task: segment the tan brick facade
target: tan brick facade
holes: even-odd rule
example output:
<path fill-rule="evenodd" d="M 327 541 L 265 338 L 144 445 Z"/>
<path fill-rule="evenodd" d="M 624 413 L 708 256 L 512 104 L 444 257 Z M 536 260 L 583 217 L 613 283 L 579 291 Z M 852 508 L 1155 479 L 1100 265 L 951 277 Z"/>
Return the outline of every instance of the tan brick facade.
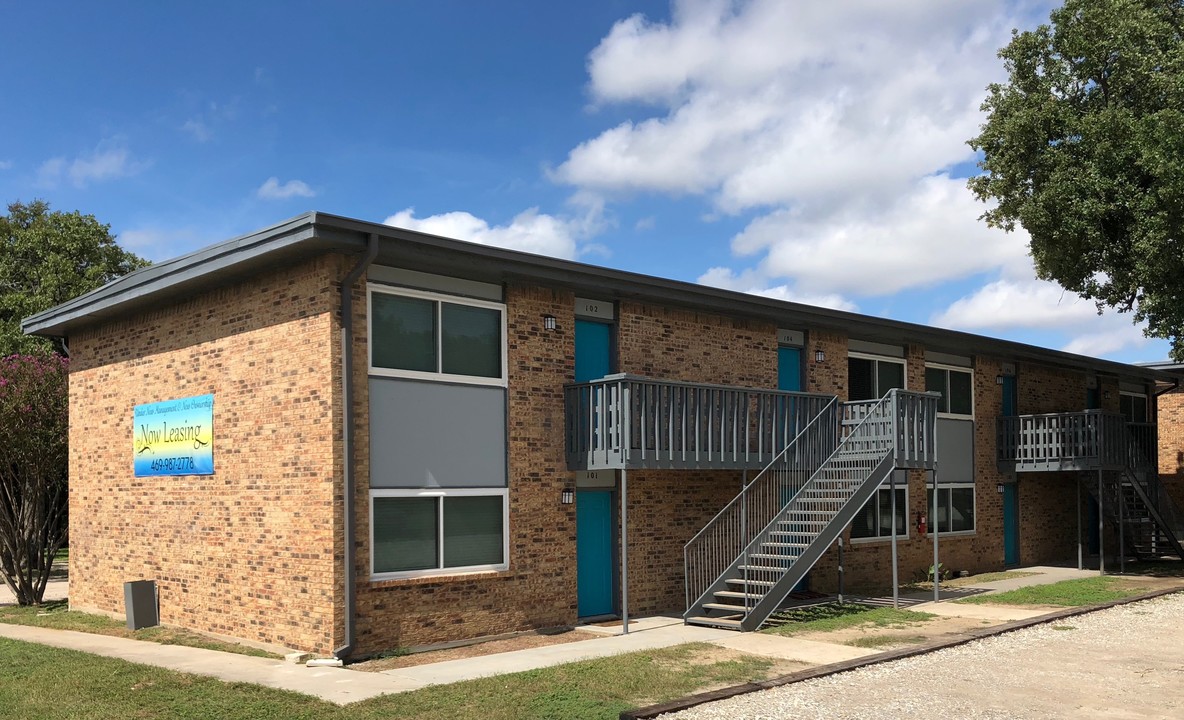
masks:
<path fill-rule="evenodd" d="M 163 622 L 326 654 L 344 641 L 340 347 L 339 282 L 355 259 L 330 256 L 279 270 L 123 321 L 103 324 L 70 338 L 76 359 L 71 377 L 71 604 L 81 608 L 121 613 L 123 581 L 150 577 L 160 583 Z M 366 289 L 363 282 L 353 290 L 354 335 L 356 652 L 361 654 L 577 622 L 576 507 L 560 503 L 561 492 L 576 482 L 565 461 L 563 386 L 574 379 L 574 292 L 516 282 L 506 285 L 509 527 L 508 570 L 399 580 L 370 581 L 370 467 L 370 436 Z M 617 305 L 617 362 L 619 371 L 662 379 L 769 388 L 777 386 L 777 327 L 774 323 L 625 301 Z M 741 489 L 740 472 L 632 471 L 628 474 L 629 608 L 633 614 L 680 611 L 684 608 L 683 545 Z M 215 476 L 135 479 L 131 477 L 131 411 L 136 404 L 208 393 L 215 394 Z M 1003 567 L 1002 499 L 995 459 L 995 421 L 1001 411 L 1001 388 L 994 382 L 1005 360 L 981 356 L 974 359 L 976 531 L 941 539 L 941 560 L 948 569 L 979 572 Z M 1064 476 L 1036 473 L 1019 477 L 1021 563 L 1065 559 L 1075 551 L 1074 484 Z M 1085 374 L 1019 364 L 1020 413 L 1075 411 L 1084 407 Z M 805 327 L 807 346 L 803 351 L 806 391 L 848 397 L 848 337 L 841 332 Z M 887 541 L 849 542 L 844 563 L 848 588 L 886 588 L 891 573 Z M 900 576 L 906 581 L 932 564 L 932 542 L 916 533 L 914 518 L 926 508 L 926 472 L 909 473 L 909 537 L 900 541 Z M 829 591 L 837 586 L 837 553 L 831 548 L 812 572 L 813 587 Z M 925 348 L 906 345 L 907 388 L 925 388 Z M 543 316 L 556 317 L 556 331 L 543 330 Z M 1107 402 L 1117 406 L 1117 383 Z"/>
<path fill-rule="evenodd" d="M 145 578 L 158 581 L 161 622 L 283 646 L 329 652 L 334 644 L 340 528 L 335 515 L 335 480 L 341 467 L 339 422 L 332 389 L 335 317 L 332 284 L 339 266 L 336 258 L 328 257 L 293 268 L 278 270 L 122 321 L 103 324 L 71 337 L 70 421 L 70 600 L 73 608 L 123 613 L 123 582 Z M 214 475 L 133 478 L 132 418 L 134 405 L 214 393 Z"/>
<path fill-rule="evenodd" d="M 1178 508 L 1184 508 L 1184 388 L 1179 388 L 1159 396 L 1157 400 L 1157 417 L 1159 437 L 1159 454 L 1158 463 L 1161 480 Z"/>

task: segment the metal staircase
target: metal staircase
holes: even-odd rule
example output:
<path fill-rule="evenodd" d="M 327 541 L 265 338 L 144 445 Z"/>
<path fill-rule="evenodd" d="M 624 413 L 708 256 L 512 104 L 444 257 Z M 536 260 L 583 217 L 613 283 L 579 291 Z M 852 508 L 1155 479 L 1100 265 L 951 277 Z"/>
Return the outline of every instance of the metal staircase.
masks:
<path fill-rule="evenodd" d="M 757 629 L 780 604 L 848 525 L 894 469 L 906 468 L 935 469 L 937 394 L 893 390 L 877 401 L 828 404 L 752 482 L 684 547 L 688 608 L 683 617 L 687 623 L 750 631 Z"/>
<path fill-rule="evenodd" d="M 1133 552 L 1139 559 L 1152 559 L 1171 554 L 1184 559 L 1184 548 L 1180 545 L 1184 536 L 1184 517 L 1159 481 L 1156 464 L 1156 439 L 1154 426 L 1143 423 L 1127 423 L 1125 464 L 1119 471 L 1103 473 L 1102 491 L 1105 495 L 1103 506 L 1112 519 L 1122 525 L 1124 551 Z M 1090 479 L 1085 482 L 1094 498 L 1099 500 L 1097 484 Z"/>

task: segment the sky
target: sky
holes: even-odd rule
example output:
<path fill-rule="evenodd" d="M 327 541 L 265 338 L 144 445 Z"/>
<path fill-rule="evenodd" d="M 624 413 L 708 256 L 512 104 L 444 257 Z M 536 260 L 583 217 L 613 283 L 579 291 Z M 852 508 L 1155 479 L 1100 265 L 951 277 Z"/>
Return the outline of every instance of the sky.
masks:
<path fill-rule="evenodd" d="M 123 247 L 156 262 L 315 210 L 483 243 L 883 317 L 955 329 L 1127 362 L 1165 360 L 1167 342 L 1146 339 L 1126 314 L 1098 314 L 1094 304 L 1035 277 L 1025 233 L 989 229 L 979 218 L 985 208 L 965 187 L 978 168 L 967 140 L 978 134 L 987 84 L 1007 79 L 997 53 L 1013 32 L 1046 22 L 1054 4 L 1037 0 L 843 0 L 812 2 L 710 0 L 559 2 L 540 0 L 396 2 L 5 2 L 6 31 L 0 52 L 0 200 L 47 200 L 55 210 L 82 211 L 108 223 Z"/>

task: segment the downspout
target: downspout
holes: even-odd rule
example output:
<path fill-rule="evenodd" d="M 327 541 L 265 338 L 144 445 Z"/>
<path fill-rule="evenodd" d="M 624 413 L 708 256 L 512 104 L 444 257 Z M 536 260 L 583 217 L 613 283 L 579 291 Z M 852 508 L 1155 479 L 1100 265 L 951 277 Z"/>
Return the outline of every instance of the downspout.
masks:
<path fill-rule="evenodd" d="M 355 565 L 355 529 L 354 436 L 353 429 L 354 422 L 353 359 L 353 327 L 352 290 L 354 285 L 378 255 L 378 235 L 372 233 L 368 235 L 366 255 L 356 264 L 343 281 L 341 287 L 342 394 L 343 406 L 343 526 L 345 578 L 344 589 L 344 629 L 345 643 L 333 651 L 334 657 L 343 660 L 353 653 L 355 642 L 354 618 L 356 606 L 355 595 L 356 570 Z"/>

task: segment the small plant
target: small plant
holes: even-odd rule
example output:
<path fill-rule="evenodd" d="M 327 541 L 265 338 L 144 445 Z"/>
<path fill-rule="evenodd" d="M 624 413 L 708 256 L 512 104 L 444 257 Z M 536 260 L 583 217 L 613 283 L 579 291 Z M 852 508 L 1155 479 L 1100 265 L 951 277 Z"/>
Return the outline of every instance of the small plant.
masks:
<path fill-rule="evenodd" d="M 944 568 L 944 563 L 940 563 L 936 566 L 940 581 L 946 581 L 950 579 L 952 575 L 951 571 Z M 931 565 L 925 572 L 925 582 L 934 582 L 934 566 Z"/>

